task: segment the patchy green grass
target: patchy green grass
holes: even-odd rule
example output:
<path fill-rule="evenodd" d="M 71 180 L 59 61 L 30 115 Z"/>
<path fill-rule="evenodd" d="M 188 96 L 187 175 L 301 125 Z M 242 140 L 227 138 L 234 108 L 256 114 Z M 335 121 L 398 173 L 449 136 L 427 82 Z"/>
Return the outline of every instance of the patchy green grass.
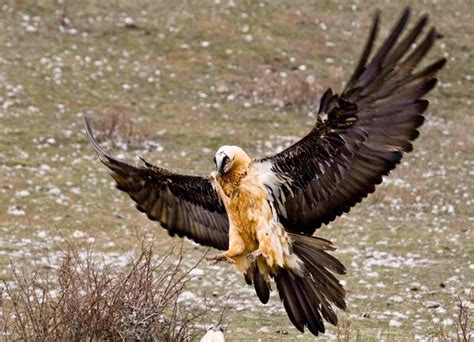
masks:
<path fill-rule="evenodd" d="M 0 5 L 0 251 L 0 277 L 5 277 L 10 259 L 20 264 L 45 251 L 53 252 L 65 239 L 86 238 L 111 259 L 135 247 L 132 236 L 147 234 L 161 246 L 180 244 L 135 210 L 128 198 L 114 189 L 111 181 L 88 144 L 82 129 L 82 117 L 87 114 L 95 119 L 105 145 L 112 142 L 114 151 L 136 161 L 138 154 L 156 163 L 185 173 L 208 174 L 211 170 L 213 152 L 222 144 L 238 144 L 253 155 L 270 153 L 290 143 L 309 130 L 314 121 L 310 113 L 317 109 L 317 100 L 328 85 L 339 91 L 352 70 L 370 25 L 370 18 L 376 6 L 383 10 L 383 34 L 387 31 L 403 7 L 395 3 L 328 1 L 315 2 L 189 1 L 97 1 L 9 0 Z M 348 330 L 354 340 L 409 340 L 434 337 L 441 328 L 449 330 L 453 325 L 457 293 L 465 297 L 474 285 L 473 189 L 474 154 L 472 100 L 474 74 L 472 6 L 466 1 L 416 1 L 413 5 L 416 16 L 426 11 L 445 37 L 431 55 L 431 60 L 443 55 L 449 59 L 446 69 L 440 74 L 440 84 L 429 97 L 432 104 L 414 151 L 375 193 L 350 213 L 317 233 L 339 245 L 336 255 L 346 263 L 349 310 L 338 314 L 346 331 L 330 327 L 325 339 L 340 337 Z M 224 320 L 229 340 L 261 338 L 265 340 L 295 338 L 312 340 L 311 335 L 301 335 L 292 327 L 276 295 L 267 306 L 261 305 L 253 292 L 231 268 L 225 265 L 210 266 L 203 263 L 191 282 L 189 301 L 199 303 L 205 295 L 216 310 L 205 324 L 217 321 L 226 302 L 228 307 Z M 185 246 L 189 266 L 206 251 L 186 241 Z"/>

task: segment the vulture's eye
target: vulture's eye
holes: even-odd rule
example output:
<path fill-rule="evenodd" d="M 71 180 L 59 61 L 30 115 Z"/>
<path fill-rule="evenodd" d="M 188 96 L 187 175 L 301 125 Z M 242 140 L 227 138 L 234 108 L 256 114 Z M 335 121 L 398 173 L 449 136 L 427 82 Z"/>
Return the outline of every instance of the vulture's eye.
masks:
<path fill-rule="evenodd" d="M 230 160 L 228 156 L 224 156 L 223 160 L 223 164 L 225 165 L 229 163 Z"/>

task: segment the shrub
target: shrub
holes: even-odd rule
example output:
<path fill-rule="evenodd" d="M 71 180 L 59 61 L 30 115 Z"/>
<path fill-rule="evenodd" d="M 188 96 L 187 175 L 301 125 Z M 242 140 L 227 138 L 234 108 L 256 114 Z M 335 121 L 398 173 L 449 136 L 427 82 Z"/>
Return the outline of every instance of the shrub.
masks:
<path fill-rule="evenodd" d="M 456 318 L 453 323 L 450 327 L 441 327 L 437 330 L 436 337 L 437 341 L 448 342 L 466 342 L 471 341 L 471 339 L 474 335 L 474 329 L 472 311 L 472 307 L 474 300 L 472 293 L 469 293 L 468 298 L 464 301 L 459 294 L 456 299 Z"/>
<path fill-rule="evenodd" d="M 186 286 L 189 271 L 181 271 L 181 252 L 177 257 L 173 252 L 157 257 L 153 255 L 152 248 L 143 246 L 137 256 L 131 258 L 128 267 L 113 268 L 90 247 L 85 253 L 70 245 L 61 253 L 59 267 L 43 267 L 36 263 L 33 270 L 19 269 L 12 263 L 11 272 L 11 279 L 3 282 L 3 286 L 0 290 L 0 333 L 7 339 L 35 340 L 39 341 L 62 340 L 78 341 L 87 340 L 123 340 L 184 341 L 193 339 L 193 324 L 205 313 L 205 309 L 186 311 L 178 305 L 178 298 Z"/>

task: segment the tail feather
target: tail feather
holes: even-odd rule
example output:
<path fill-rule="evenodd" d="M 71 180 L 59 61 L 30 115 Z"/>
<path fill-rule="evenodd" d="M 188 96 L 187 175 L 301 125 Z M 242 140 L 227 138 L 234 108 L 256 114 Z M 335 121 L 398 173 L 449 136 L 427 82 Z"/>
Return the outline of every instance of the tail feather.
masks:
<path fill-rule="evenodd" d="M 252 285 L 253 282 L 251 277 L 246 273 L 244 275 L 244 279 L 247 285 Z"/>
<path fill-rule="evenodd" d="M 287 270 L 281 269 L 275 277 L 276 286 L 285 309 L 288 315 L 290 320 L 293 324 L 299 331 L 304 332 L 304 328 L 307 320 L 302 309 L 302 305 L 298 301 L 298 299 L 293 290 L 292 285 L 294 281 Z"/>
<path fill-rule="evenodd" d="M 338 280 L 328 269 L 338 274 L 346 274 L 346 269 L 340 261 L 326 252 L 327 250 L 332 251 L 336 249 L 330 241 L 312 236 L 289 234 L 294 241 L 293 248 L 294 252 L 298 255 L 303 262 L 306 270 L 312 277 L 313 281 L 317 287 L 327 297 L 336 304 L 336 306 L 342 309 L 347 309 L 344 300 L 346 292 Z"/>
<path fill-rule="evenodd" d="M 337 316 L 332 308 L 324 296 L 312 285 L 310 280 L 305 280 L 304 285 L 308 295 L 312 300 L 313 305 L 321 312 L 324 319 L 336 326 L 338 322 Z"/>
<path fill-rule="evenodd" d="M 304 257 L 302 257 L 307 272 L 317 290 L 323 294 L 339 308 L 342 309 L 346 309 L 344 298 L 345 296 L 345 290 L 336 278 L 324 268 L 314 264 Z"/>
<path fill-rule="evenodd" d="M 303 255 L 307 257 L 313 263 L 318 264 L 318 260 L 320 260 L 319 263 L 323 264 L 330 270 L 338 274 L 345 274 L 346 270 L 344 266 L 341 262 L 331 255 L 327 253 L 323 250 L 319 250 L 314 248 L 312 248 L 307 245 L 298 245 L 298 244 L 293 247 L 294 251 L 297 255 Z"/>
<path fill-rule="evenodd" d="M 313 265 L 307 264 L 306 266 L 309 271 L 308 271 L 311 275 L 314 286 L 327 300 L 335 304 L 338 308 L 342 309 L 346 309 L 345 296 L 345 290 L 336 278 L 331 274 L 324 269 Z"/>
<path fill-rule="evenodd" d="M 293 275 L 290 271 L 285 270 L 290 276 L 286 278 L 291 280 L 289 283 L 293 290 L 294 299 L 301 309 L 304 315 L 300 323 L 304 326 L 306 325 L 311 332 L 316 335 L 320 332 L 324 332 L 325 330 L 324 324 L 320 314 L 318 310 L 317 306 L 313 305 L 312 301 L 305 290 L 302 279 L 297 276 Z"/>
<path fill-rule="evenodd" d="M 253 275 L 253 279 L 255 290 L 259 299 L 260 299 L 261 303 L 265 304 L 268 303 L 271 288 L 264 275 L 260 272 L 258 267 L 256 266 L 255 265 Z"/>
<path fill-rule="evenodd" d="M 293 250 L 303 263 L 304 276 L 300 276 L 294 271 L 286 269 L 279 269 L 277 273 L 273 275 L 281 299 L 291 321 L 297 329 L 303 332 L 306 326 L 311 333 L 317 335 L 325 332 L 324 320 L 337 325 L 337 317 L 331 305 L 333 304 L 342 309 L 346 308 L 344 288 L 329 270 L 339 274 L 345 274 L 345 267 L 337 259 L 330 255 L 326 251 L 335 249 L 330 241 L 309 236 L 290 234 L 293 241 Z"/>

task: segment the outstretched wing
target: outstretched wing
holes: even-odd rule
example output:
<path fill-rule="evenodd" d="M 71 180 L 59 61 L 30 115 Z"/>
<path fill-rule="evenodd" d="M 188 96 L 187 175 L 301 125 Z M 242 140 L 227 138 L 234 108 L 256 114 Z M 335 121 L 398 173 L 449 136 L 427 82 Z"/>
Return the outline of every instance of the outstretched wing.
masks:
<path fill-rule="evenodd" d="M 379 13 L 376 14 L 370 34 L 363 53 L 354 73 L 340 96 L 334 95 L 329 88 L 321 99 L 317 123 L 310 133 L 289 148 L 273 156 L 256 160 L 256 166 L 262 171 L 262 180 L 272 193 L 280 219 L 287 229 L 312 235 L 316 229 L 340 216 L 375 190 L 375 185 L 382 183 L 382 176 L 386 175 L 400 162 L 403 152 L 412 151 L 412 142 L 419 134 L 417 129 L 424 121 L 422 114 L 428 106 L 428 101 L 422 99 L 437 83 L 435 76 L 445 63 L 444 58 L 417 72 L 413 71 L 440 36 L 433 27 L 423 39 L 411 52 L 410 49 L 421 34 L 428 21 L 427 15 L 422 16 L 413 29 L 399 41 L 410 15 L 410 9 L 406 8 L 398 22 L 393 28 L 375 55 L 369 60 L 379 26 Z"/>
<path fill-rule="evenodd" d="M 135 202 L 138 210 L 145 213 L 149 219 L 157 221 L 168 231 L 171 236 L 176 234 L 181 237 L 185 236 L 202 245 L 224 250 L 228 249 L 228 220 L 225 208 L 209 178 L 176 174 L 165 169 L 154 166 L 146 162 L 144 167 L 136 167 L 119 160 L 102 150 L 95 140 L 92 133 L 89 121 L 86 117 L 85 122 L 86 132 L 101 161 L 111 170 L 111 174 L 117 183 L 117 188 L 128 193 Z"/>

